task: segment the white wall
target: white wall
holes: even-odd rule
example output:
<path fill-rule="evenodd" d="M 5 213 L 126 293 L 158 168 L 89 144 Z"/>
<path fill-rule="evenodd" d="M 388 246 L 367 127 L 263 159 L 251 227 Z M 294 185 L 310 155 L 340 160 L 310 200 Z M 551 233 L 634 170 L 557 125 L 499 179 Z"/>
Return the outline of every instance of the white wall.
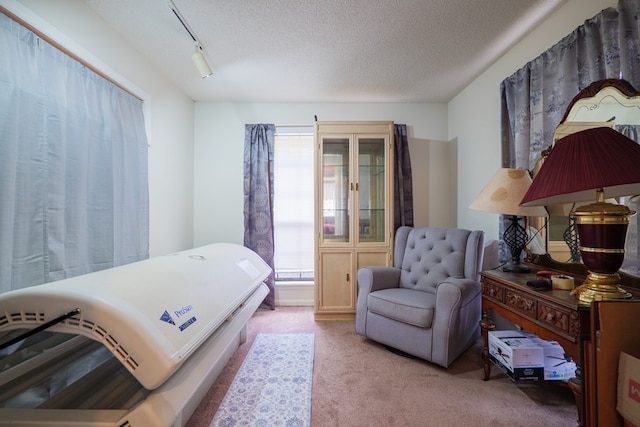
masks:
<path fill-rule="evenodd" d="M 356 120 L 392 120 L 396 123 L 407 124 L 413 173 L 415 221 L 416 225 L 446 226 L 451 223 L 450 199 L 455 198 L 448 183 L 451 144 L 447 139 L 447 104 L 391 103 L 374 104 L 331 103 L 208 103 L 196 103 L 195 116 L 195 213 L 194 238 L 196 246 L 214 242 L 243 243 L 243 160 L 244 125 L 248 123 L 274 123 L 278 125 L 307 125 L 306 129 L 311 133 L 315 115 L 321 121 Z"/>
<path fill-rule="evenodd" d="M 502 81 L 539 55 L 603 9 L 617 6 L 617 0 L 569 0 L 548 19 L 523 39 L 513 48 L 453 99 L 448 105 L 449 139 L 457 140 L 458 156 L 458 186 L 457 205 L 458 227 L 485 230 L 488 238 L 496 239 L 498 235 L 498 215 L 467 209 L 470 203 L 501 165 L 500 130 L 500 111 L 499 86 Z"/>
<path fill-rule="evenodd" d="M 100 17 L 78 0 L 23 0 L 19 2 L 12 0 L 1 0 L 1 4 L 102 71 L 118 80 L 143 99 L 145 103 L 145 113 L 149 142 L 150 242 L 151 257 L 193 247 L 193 101 L 182 93 L 159 73 L 156 68 L 145 61 L 142 54 L 132 49 L 129 43 L 105 24 Z"/>

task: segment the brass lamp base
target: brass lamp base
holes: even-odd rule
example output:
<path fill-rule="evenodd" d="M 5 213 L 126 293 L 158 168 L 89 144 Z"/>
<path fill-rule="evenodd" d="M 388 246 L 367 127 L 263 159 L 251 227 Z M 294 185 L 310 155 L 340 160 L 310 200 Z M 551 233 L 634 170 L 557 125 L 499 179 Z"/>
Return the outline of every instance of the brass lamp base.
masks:
<path fill-rule="evenodd" d="M 596 202 L 576 209 L 572 212 L 575 217 L 580 244 L 579 248 L 582 260 L 589 273 L 584 283 L 572 291 L 579 301 L 586 304 L 601 300 L 617 300 L 631 298 L 631 294 L 619 286 L 620 276 L 617 272 L 624 261 L 626 232 L 629 222 L 629 217 L 637 213 L 625 206 L 605 202 L 603 189 L 597 189 L 596 194 Z"/>
<path fill-rule="evenodd" d="M 582 285 L 572 290 L 570 294 L 575 295 L 580 302 L 589 304 L 594 301 L 627 299 L 633 297 L 630 293 L 623 289 L 619 284 L 620 277 L 618 273 L 609 274 L 589 272 L 586 280 Z"/>

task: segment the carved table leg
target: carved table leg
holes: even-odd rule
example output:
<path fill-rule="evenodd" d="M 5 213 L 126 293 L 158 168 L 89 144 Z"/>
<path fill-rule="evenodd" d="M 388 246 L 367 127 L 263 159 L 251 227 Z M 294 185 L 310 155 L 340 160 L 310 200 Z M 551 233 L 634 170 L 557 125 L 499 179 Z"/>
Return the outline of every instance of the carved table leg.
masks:
<path fill-rule="evenodd" d="M 483 361 L 484 376 L 483 380 L 486 381 L 489 379 L 491 371 L 491 367 L 489 355 L 489 347 L 488 332 L 495 329 L 495 323 L 491 319 L 488 311 L 483 311 L 483 316 L 479 323 L 481 329 L 483 341 L 483 351 L 482 355 Z"/>
<path fill-rule="evenodd" d="M 584 424 L 583 416 L 582 393 L 582 380 L 580 367 L 577 367 L 576 372 L 576 376 L 568 381 L 567 384 L 571 391 L 573 392 L 575 399 L 578 412 L 578 426 L 583 426 Z"/>

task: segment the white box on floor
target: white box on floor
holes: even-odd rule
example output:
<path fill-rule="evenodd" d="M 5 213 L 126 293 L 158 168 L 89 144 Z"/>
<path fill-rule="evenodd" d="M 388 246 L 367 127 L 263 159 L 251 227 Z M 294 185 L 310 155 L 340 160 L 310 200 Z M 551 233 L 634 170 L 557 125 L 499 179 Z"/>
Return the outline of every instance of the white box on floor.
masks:
<path fill-rule="evenodd" d="M 568 380 L 575 377 L 576 363 L 567 359 L 563 347 L 557 342 L 544 340 L 537 337 L 532 339 L 533 342 L 543 348 L 544 360 L 544 380 Z"/>
<path fill-rule="evenodd" d="M 543 347 L 533 342 L 532 338 L 519 331 L 507 330 L 509 331 L 489 331 L 489 354 L 492 361 L 505 369 L 510 376 L 515 380 L 542 380 L 544 377 L 544 352 Z"/>

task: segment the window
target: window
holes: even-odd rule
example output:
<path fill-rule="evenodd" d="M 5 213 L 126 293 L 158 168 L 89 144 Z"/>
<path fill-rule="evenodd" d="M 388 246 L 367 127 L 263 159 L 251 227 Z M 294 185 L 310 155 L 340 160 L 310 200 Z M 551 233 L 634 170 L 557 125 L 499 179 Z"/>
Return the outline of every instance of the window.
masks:
<path fill-rule="evenodd" d="M 313 148 L 314 140 L 313 134 L 287 133 L 276 133 L 275 138 L 274 171 L 274 222 L 275 268 L 276 282 L 307 281 L 314 281 L 314 152 Z"/>

